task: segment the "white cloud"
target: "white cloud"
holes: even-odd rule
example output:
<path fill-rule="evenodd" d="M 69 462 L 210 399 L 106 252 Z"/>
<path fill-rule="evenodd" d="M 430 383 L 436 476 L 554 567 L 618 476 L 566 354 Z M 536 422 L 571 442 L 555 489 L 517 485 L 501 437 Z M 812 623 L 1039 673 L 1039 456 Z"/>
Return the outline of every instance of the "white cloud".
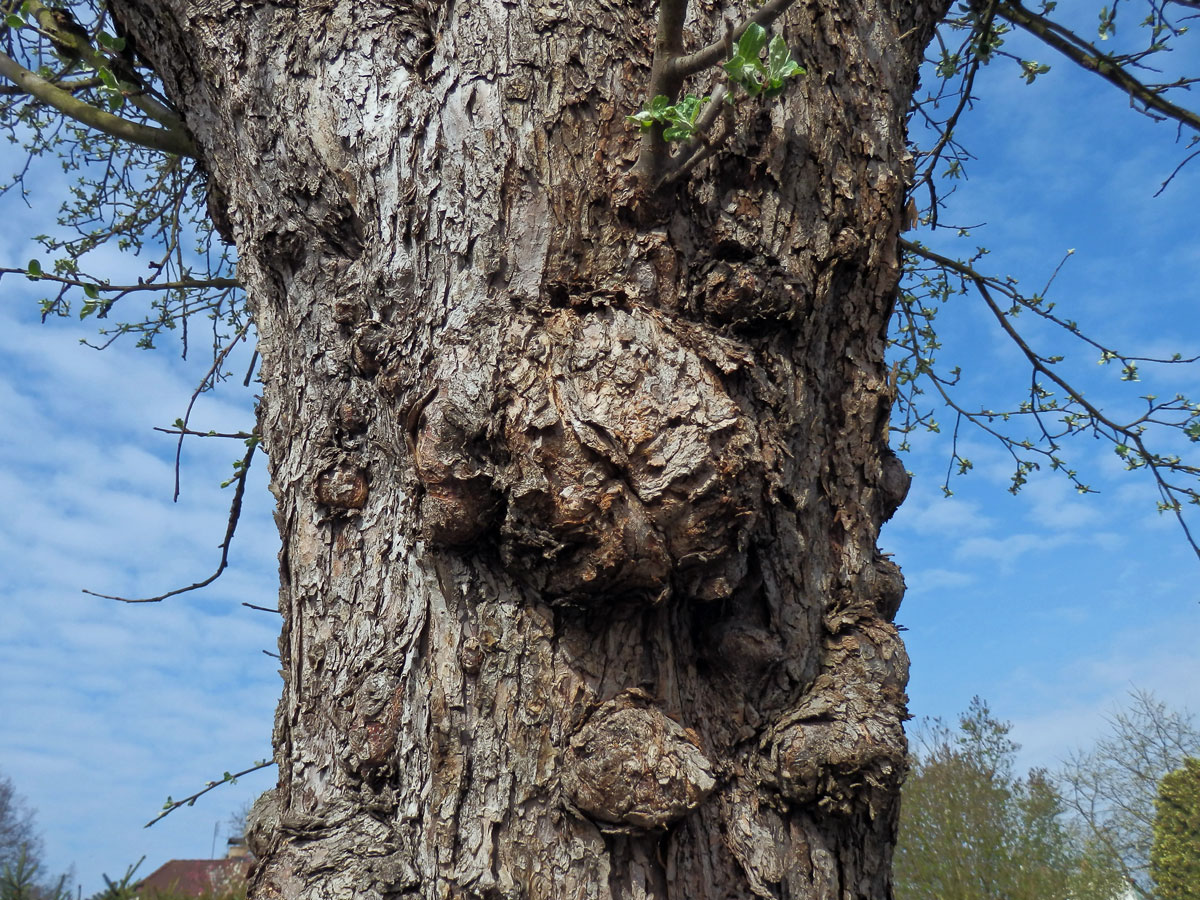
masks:
<path fill-rule="evenodd" d="M 935 568 L 927 569 L 923 568 L 909 572 L 906 568 L 905 573 L 906 579 L 919 586 L 919 591 L 923 593 L 942 590 L 966 588 L 977 582 L 979 578 L 976 574 L 969 572 Z M 909 594 L 915 593 L 910 587 Z"/>
<path fill-rule="evenodd" d="M 1047 553 L 1059 547 L 1071 539 L 1062 535 L 1050 535 L 1027 533 L 1009 534 L 1003 538 L 989 537 L 972 537 L 958 543 L 955 553 L 957 559 L 986 559 L 1000 564 L 1003 570 L 1010 571 L 1019 562 L 1029 563 L 1028 557 L 1032 554 Z"/>

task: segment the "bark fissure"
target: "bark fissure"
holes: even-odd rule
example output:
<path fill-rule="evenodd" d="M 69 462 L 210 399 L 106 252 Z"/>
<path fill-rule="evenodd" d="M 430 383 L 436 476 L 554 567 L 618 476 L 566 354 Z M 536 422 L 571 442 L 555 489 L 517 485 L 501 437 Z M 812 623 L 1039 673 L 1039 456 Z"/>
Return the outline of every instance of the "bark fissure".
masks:
<path fill-rule="evenodd" d="M 280 510 L 283 693 L 274 733 L 280 783 L 254 814 L 255 897 L 590 898 L 886 898 L 903 748 L 907 659 L 892 622 L 904 582 L 875 539 L 908 485 L 884 441 L 891 394 L 883 365 L 884 333 L 899 275 L 897 242 L 907 161 L 903 124 L 922 41 L 942 11 L 936 3 L 798 3 L 776 23 L 810 73 L 778 102 L 739 106 L 735 137 L 658 197 L 629 190 L 639 139 L 626 122 L 649 78 L 656 5 L 642 2 L 280 3 L 120 0 L 117 12 L 145 41 L 228 207 L 264 357 L 261 429 Z M 693 1 L 681 53 L 704 48 L 728 9 Z"/>

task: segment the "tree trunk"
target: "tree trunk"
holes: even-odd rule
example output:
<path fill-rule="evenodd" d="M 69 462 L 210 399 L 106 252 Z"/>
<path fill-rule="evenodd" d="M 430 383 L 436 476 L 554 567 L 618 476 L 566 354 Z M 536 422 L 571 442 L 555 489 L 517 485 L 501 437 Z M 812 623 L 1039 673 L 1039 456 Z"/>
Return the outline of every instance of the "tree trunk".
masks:
<path fill-rule="evenodd" d="M 948 2 L 800 2 L 776 25 L 809 72 L 779 100 L 738 104 L 736 138 L 690 176 L 653 196 L 630 181 L 639 137 L 624 118 L 644 104 L 658 6 L 645 0 L 307 1 L 115 0 L 112 5 L 162 76 L 202 150 L 218 221 L 236 241 L 263 354 L 261 428 L 279 508 L 283 690 L 274 733 L 279 786 L 255 806 L 253 897 L 586 898 L 886 898 L 904 751 L 906 654 L 891 622 L 904 588 L 898 568 L 875 548 L 878 529 L 903 498 L 908 478 L 886 444 L 891 391 L 882 357 L 899 274 L 897 241 L 908 161 L 903 130 L 921 51 Z M 690 49 L 721 36 L 722 9 L 697 1 L 689 12 Z M 753 9 L 724 10 L 736 22 Z"/>

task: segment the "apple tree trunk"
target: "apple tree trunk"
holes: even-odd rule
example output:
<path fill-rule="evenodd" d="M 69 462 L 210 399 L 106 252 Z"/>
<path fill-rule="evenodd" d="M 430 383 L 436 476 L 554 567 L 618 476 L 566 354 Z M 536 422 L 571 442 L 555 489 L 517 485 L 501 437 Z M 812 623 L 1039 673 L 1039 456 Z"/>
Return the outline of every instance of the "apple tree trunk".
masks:
<path fill-rule="evenodd" d="M 801 0 L 775 24 L 807 71 L 780 99 L 739 101 L 733 137 L 696 170 L 655 192 L 633 178 L 640 136 L 625 118 L 645 104 L 659 4 L 641 0 L 111 0 L 115 12 L 162 77 L 201 149 L 215 222 L 236 243 L 262 355 L 261 427 L 281 533 L 282 693 L 273 734 L 279 785 L 255 805 L 253 898 L 632 898 L 692 900 L 890 898 L 890 864 L 905 755 L 907 657 L 892 621 L 905 587 L 897 566 L 877 548 L 878 530 L 906 493 L 908 476 L 886 444 L 892 391 L 884 361 L 886 332 L 900 274 L 897 241 L 909 168 L 904 126 L 922 51 L 948 0 Z M 756 7 L 697 1 L 688 9 L 686 50 L 711 42 Z M 696 76 L 689 90 L 708 93 L 720 70 Z"/>

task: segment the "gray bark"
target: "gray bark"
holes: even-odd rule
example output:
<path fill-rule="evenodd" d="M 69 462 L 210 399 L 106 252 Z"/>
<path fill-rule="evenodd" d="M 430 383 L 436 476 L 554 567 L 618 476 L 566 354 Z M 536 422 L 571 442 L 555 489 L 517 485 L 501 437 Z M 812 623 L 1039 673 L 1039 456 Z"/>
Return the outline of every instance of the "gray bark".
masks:
<path fill-rule="evenodd" d="M 741 105 L 737 138 L 685 182 L 653 198 L 630 183 L 638 136 L 624 119 L 644 102 L 657 5 L 609 0 L 258 3 L 245 0 L 113 0 L 187 118 L 238 250 L 260 339 L 264 386 L 260 422 L 279 508 L 283 689 L 274 732 L 280 784 L 256 806 L 254 897 L 591 898 L 888 898 L 898 790 L 904 767 L 906 653 L 891 622 L 904 588 L 898 568 L 875 547 L 879 527 L 903 498 L 908 478 L 885 444 L 891 393 L 882 357 L 899 273 L 897 242 L 908 163 L 903 126 L 922 47 L 947 2 L 800 2 L 779 24 L 809 74 L 779 102 Z M 689 12 L 688 49 L 707 43 L 747 11 L 697 2 Z"/>

